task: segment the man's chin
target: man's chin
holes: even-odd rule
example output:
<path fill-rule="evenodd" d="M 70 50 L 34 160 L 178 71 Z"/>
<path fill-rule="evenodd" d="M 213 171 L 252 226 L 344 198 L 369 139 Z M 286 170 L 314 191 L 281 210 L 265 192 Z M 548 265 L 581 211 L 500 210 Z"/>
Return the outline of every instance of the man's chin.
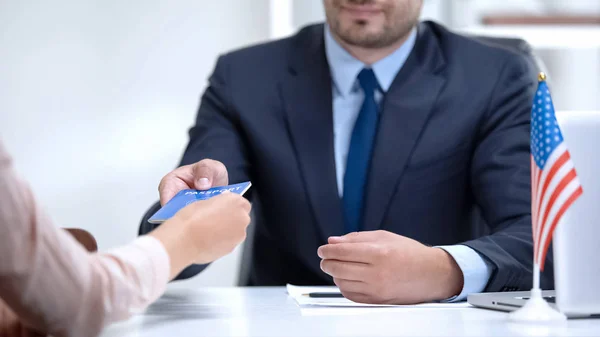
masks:
<path fill-rule="evenodd" d="M 359 47 L 368 48 L 374 48 L 379 47 L 380 43 L 380 34 L 365 32 L 354 32 L 347 34 L 343 34 L 339 37 L 347 44 Z"/>

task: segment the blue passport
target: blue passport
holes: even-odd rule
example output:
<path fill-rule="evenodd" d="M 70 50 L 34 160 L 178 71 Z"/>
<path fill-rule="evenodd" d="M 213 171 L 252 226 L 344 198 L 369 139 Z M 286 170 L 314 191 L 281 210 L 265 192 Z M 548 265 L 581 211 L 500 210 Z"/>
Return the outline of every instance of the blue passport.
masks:
<path fill-rule="evenodd" d="M 205 200 L 218 195 L 226 191 L 242 195 L 252 186 L 250 181 L 242 183 L 217 187 L 206 190 L 199 190 L 189 189 L 183 190 L 178 193 L 150 218 L 147 222 L 154 224 L 159 224 L 174 216 L 179 210 L 196 201 Z"/>

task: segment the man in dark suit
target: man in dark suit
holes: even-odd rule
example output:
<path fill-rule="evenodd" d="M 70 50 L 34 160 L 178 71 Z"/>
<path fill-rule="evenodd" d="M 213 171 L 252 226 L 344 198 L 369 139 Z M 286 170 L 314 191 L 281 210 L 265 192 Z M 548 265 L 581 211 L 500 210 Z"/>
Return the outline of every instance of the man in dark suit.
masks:
<path fill-rule="evenodd" d="M 534 96 L 536 75 L 522 55 L 453 33 L 432 22 L 418 23 L 422 0 L 324 0 L 328 23 L 306 27 L 292 37 L 235 51 L 220 57 L 204 96 L 180 167 L 164 177 L 159 187 L 162 204 L 185 187 L 201 189 L 249 180 L 253 181 L 252 201 L 259 201 L 248 285 L 335 284 L 351 300 L 374 303 L 413 303 L 437 300 L 462 300 L 470 292 L 530 289 L 532 273 L 529 148 L 530 107 Z M 471 216 L 478 209 L 489 231 L 486 235 L 476 234 Z M 552 287 L 552 264 L 549 260 L 541 284 Z M 204 266 L 191 266 L 181 277 L 189 277 L 201 271 Z"/>

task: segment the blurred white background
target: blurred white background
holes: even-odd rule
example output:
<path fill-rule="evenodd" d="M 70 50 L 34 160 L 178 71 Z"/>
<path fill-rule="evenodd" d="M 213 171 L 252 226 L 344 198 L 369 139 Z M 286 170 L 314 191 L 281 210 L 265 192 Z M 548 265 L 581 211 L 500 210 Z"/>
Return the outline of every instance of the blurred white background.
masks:
<path fill-rule="evenodd" d="M 323 20 L 322 0 L 227 0 L 217 1 L 179 0 L 173 1 L 57 0 L 50 2 L 27 0 L 2 0 L 0 4 L 0 135 L 15 159 L 16 168 L 30 183 L 36 195 L 59 226 L 85 228 L 94 234 L 103 250 L 126 243 L 135 237 L 141 216 L 158 197 L 157 186 L 160 178 L 177 164 L 187 141 L 187 130 L 192 125 L 200 97 L 217 56 L 222 52 L 261 41 L 288 35 L 307 23 Z M 600 0 L 426 0 L 422 18 L 435 20 L 454 29 L 501 35 L 515 35 L 527 38 L 545 63 L 552 80 L 555 105 L 562 110 L 600 110 L 600 29 L 598 25 L 579 25 L 575 28 L 537 26 L 533 27 L 509 26 L 481 27 L 481 18 L 486 15 L 511 13 L 540 15 L 554 13 L 600 15 Z M 222 286 L 236 285 L 240 249 L 235 253 L 216 262 L 206 271 L 186 284 Z"/>
<path fill-rule="evenodd" d="M 177 165 L 187 141 L 187 130 L 193 123 L 199 99 L 218 54 L 222 51 L 267 39 L 269 34 L 268 0 L 203 1 L 193 0 L 162 1 L 154 0 L 58 0 L 52 1 L 2 0 L 0 7 L 0 135 L 15 159 L 16 167 L 31 184 L 37 197 L 49 212 L 57 225 L 86 228 L 98 239 L 101 250 L 129 242 L 136 236 L 139 222 L 146 209 L 158 199 L 157 187 L 161 177 Z M 236 253 L 215 264 L 193 282 L 216 285 L 234 285 L 238 254 Z"/>

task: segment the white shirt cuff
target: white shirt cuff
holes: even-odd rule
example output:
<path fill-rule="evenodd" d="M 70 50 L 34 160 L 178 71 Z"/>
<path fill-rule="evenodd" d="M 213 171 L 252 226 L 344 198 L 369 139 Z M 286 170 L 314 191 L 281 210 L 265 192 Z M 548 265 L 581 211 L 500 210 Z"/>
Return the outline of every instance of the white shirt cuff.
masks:
<path fill-rule="evenodd" d="M 452 256 L 460 268 L 463 274 L 464 283 L 461 293 L 454 297 L 445 300 L 444 302 L 456 302 L 465 300 L 468 294 L 482 292 L 485 288 L 491 276 L 493 269 L 492 265 L 479 255 L 476 251 L 469 247 L 464 245 L 452 245 L 448 246 L 438 246 L 437 248 L 443 249 Z"/>

